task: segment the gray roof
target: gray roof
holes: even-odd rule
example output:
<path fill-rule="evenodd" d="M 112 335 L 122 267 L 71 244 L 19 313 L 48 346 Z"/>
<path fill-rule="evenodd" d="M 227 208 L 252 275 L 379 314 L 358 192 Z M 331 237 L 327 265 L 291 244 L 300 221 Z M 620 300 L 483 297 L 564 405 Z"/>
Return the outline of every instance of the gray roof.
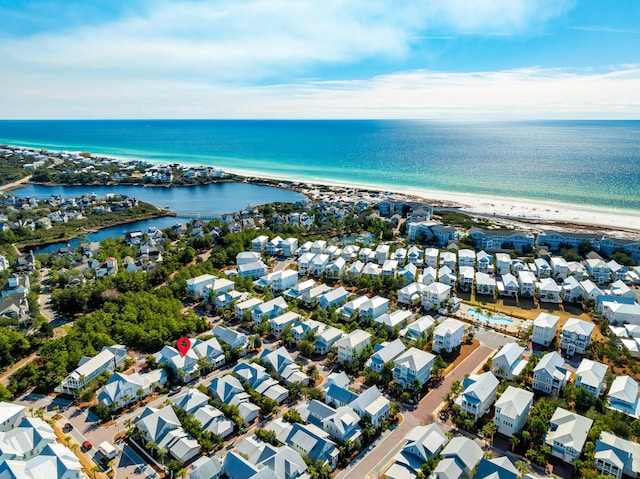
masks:
<path fill-rule="evenodd" d="M 508 386 L 508 387 L 496 402 L 495 405 L 496 410 L 500 408 L 500 414 L 509 418 L 516 418 L 521 416 L 530 406 L 532 402 L 534 394 L 532 392 L 512 386 Z"/>
<path fill-rule="evenodd" d="M 473 441 L 464 437 L 454 437 L 441 452 L 442 458 L 453 458 L 459 463 L 462 468 L 470 471 L 475 467 L 483 456 L 482 449 Z"/>
<path fill-rule="evenodd" d="M 550 426 L 546 436 L 545 441 L 548 445 L 553 445 L 554 441 L 559 442 L 566 447 L 570 447 L 577 451 L 582 451 L 589 431 L 593 423 L 593 420 L 571 412 L 565 409 L 558 407 L 554 413 L 550 421 Z"/>

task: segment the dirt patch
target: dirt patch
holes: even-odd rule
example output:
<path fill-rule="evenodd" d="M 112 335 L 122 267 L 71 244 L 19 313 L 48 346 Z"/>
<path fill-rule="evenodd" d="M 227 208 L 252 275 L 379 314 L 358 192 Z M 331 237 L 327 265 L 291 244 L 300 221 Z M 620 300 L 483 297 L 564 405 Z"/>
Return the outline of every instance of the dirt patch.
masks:
<path fill-rule="evenodd" d="M 470 344 L 463 344 L 461 347 L 458 355 L 454 357 L 447 357 L 443 356 L 443 359 L 449 364 L 442 374 L 444 376 L 448 375 L 455 368 L 470 355 L 475 350 L 480 346 L 480 342 L 474 338 Z"/>

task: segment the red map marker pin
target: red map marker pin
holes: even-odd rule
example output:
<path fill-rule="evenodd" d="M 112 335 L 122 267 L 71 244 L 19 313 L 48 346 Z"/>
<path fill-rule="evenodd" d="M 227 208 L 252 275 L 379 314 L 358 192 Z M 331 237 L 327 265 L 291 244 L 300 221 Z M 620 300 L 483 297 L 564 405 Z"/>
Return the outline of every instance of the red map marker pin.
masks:
<path fill-rule="evenodd" d="M 183 357 L 186 355 L 189 350 L 191 345 L 190 341 L 187 337 L 183 337 L 179 339 L 178 338 L 176 345 L 177 348 Z"/>

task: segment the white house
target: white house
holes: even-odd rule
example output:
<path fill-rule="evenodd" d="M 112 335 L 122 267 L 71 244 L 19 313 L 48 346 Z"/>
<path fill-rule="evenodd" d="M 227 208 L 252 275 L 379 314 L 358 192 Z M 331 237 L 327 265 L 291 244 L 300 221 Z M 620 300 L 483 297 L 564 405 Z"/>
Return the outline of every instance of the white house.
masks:
<path fill-rule="evenodd" d="M 519 284 L 517 278 L 510 273 L 506 273 L 501 276 L 501 280 L 497 282 L 496 286 L 498 290 L 498 294 L 504 296 L 517 297 L 519 290 Z"/>
<path fill-rule="evenodd" d="M 384 264 L 384 262 L 388 259 L 389 255 L 390 249 L 389 245 L 381 244 L 376 247 L 375 254 L 376 262 L 380 265 Z"/>
<path fill-rule="evenodd" d="M 433 268 L 437 268 L 438 266 L 439 254 L 439 250 L 436 248 L 427 248 L 424 253 L 424 263 L 425 265 Z"/>
<path fill-rule="evenodd" d="M 400 335 L 410 342 L 415 341 L 428 334 L 429 330 L 433 327 L 435 323 L 434 319 L 431 316 L 427 315 L 423 316 L 405 328 L 400 331 Z"/>
<path fill-rule="evenodd" d="M 374 297 L 361 304 L 360 309 L 360 313 L 362 318 L 376 318 L 387 312 L 389 305 L 389 299 L 378 296 L 374 296 Z"/>
<path fill-rule="evenodd" d="M 473 374 L 464 378 L 463 383 L 463 392 L 455 399 L 455 403 L 459 405 L 463 411 L 472 416 L 475 422 L 487 412 L 495 400 L 499 381 L 490 371 L 482 374 Z"/>
<path fill-rule="evenodd" d="M 532 404 L 534 395 L 533 392 L 511 386 L 509 386 L 495 403 L 495 413 L 494 422 L 497 428 L 497 432 L 510 437 L 521 431 L 528 417 L 529 411 Z"/>
<path fill-rule="evenodd" d="M 609 402 L 608 407 L 617 410 L 634 418 L 640 417 L 640 402 L 638 399 L 638 393 L 639 389 L 638 384 L 635 380 L 628 376 L 619 376 L 614 379 L 608 393 Z"/>
<path fill-rule="evenodd" d="M 412 347 L 394 360 L 393 376 L 394 381 L 406 388 L 411 388 L 415 380 L 419 381 L 420 385 L 424 385 L 429 380 L 435 357 L 434 355 L 425 351 Z"/>
<path fill-rule="evenodd" d="M 475 251 L 468 249 L 462 249 L 458 251 L 458 265 L 460 268 L 464 266 L 473 267 L 475 266 L 476 259 L 476 255 Z"/>
<path fill-rule="evenodd" d="M 312 271 L 313 263 L 314 257 L 315 259 L 316 253 L 308 252 L 301 255 L 298 259 L 298 270 L 300 275 L 305 275 Z"/>
<path fill-rule="evenodd" d="M 335 344 L 344 336 L 344 332 L 338 328 L 330 327 L 326 327 L 323 331 L 316 335 L 314 347 L 315 347 L 315 352 L 322 355 L 327 353 L 331 347 Z"/>
<path fill-rule="evenodd" d="M 556 282 L 553 278 L 547 277 L 540 280 L 536 285 L 537 290 L 539 299 L 542 302 L 546 302 L 558 304 L 562 302 L 561 293 L 562 289 Z"/>
<path fill-rule="evenodd" d="M 496 280 L 493 278 L 494 277 L 482 272 L 477 272 L 475 276 L 476 284 L 476 294 L 482 294 L 492 296 L 495 294 L 496 286 Z"/>
<path fill-rule="evenodd" d="M 314 258 L 311 265 L 311 271 L 314 276 L 318 277 L 322 276 L 323 273 L 329 262 L 330 257 L 326 254 L 317 254 Z"/>
<path fill-rule="evenodd" d="M 267 244 L 269 240 L 268 236 L 264 235 L 262 235 L 253 239 L 251 243 L 252 245 L 252 251 L 258 253 L 260 253 L 265 250 Z"/>
<path fill-rule="evenodd" d="M 565 367 L 563 358 L 557 352 L 553 351 L 545 354 L 535 367 L 533 373 L 533 381 L 532 388 L 550 395 L 558 396 L 570 378 L 571 374 Z"/>
<path fill-rule="evenodd" d="M 401 354 L 405 352 L 406 349 L 403 343 L 399 338 L 391 342 L 386 342 L 375 346 L 373 355 L 365 362 L 366 366 L 379 373 L 383 371 L 385 364 L 392 361 Z"/>
<path fill-rule="evenodd" d="M 534 265 L 536 273 L 539 279 L 547 278 L 551 276 L 552 270 L 547 261 L 543 258 L 536 258 L 534 261 Z"/>
<path fill-rule="evenodd" d="M 6 432 L 12 429 L 23 419 L 24 415 L 25 406 L 20 405 L 7 402 L 0 402 L 0 432 Z"/>
<path fill-rule="evenodd" d="M 348 362 L 353 360 L 358 355 L 370 344 L 371 338 L 371 334 L 359 329 L 357 329 L 341 339 L 337 341 L 338 351 L 338 362 Z"/>
<path fill-rule="evenodd" d="M 423 290 L 422 295 L 422 305 L 425 310 L 437 310 L 450 299 L 451 291 L 452 287 L 438 282 L 426 286 Z"/>
<path fill-rule="evenodd" d="M 191 298 L 195 300 L 201 299 L 203 298 L 205 286 L 212 283 L 217 277 L 209 274 L 204 274 L 187 280 L 187 291 Z"/>
<path fill-rule="evenodd" d="M 534 274 L 531 271 L 523 270 L 518 272 L 518 277 L 520 288 L 520 296 L 533 297 L 535 293 L 535 289 L 536 279 Z"/>
<path fill-rule="evenodd" d="M 456 319 L 448 318 L 436 327 L 433 334 L 433 343 L 432 348 L 433 352 L 438 353 L 442 351 L 450 352 L 457 347 L 461 345 L 466 324 Z"/>
<path fill-rule="evenodd" d="M 475 273 L 473 266 L 460 266 L 459 271 L 459 289 L 466 291 L 471 291 L 474 285 Z"/>
<path fill-rule="evenodd" d="M 532 342 L 545 346 L 550 345 L 554 340 L 556 336 L 558 323 L 560 318 L 558 316 L 546 313 L 540 313 L 534 321 L 533 324 L 533 329 L 531 337 Z"/>
<path fill-rule="evenodd" d="M 584 354 L 586 349 L 589 345 L 591 340 L 591 336 L 594 329 L 595 325 L 586 321 L 575 318 L 569 318 L 562 329 L 561 342 L 560 347 L 566 350 L 568 355 L 572 355 L 576 353 L 580 354 Z"/>
<path fill-rule="evenodd" d="M 426 286 L 422 284 L 417 282 L 413 282 L 398 290 L 398 303 L 410 305 L 414 305 L 420 302 L 422 297 L 422 294 Z"/>
<path fill-rule="evenodd" d="M 492 360 L 492 371 L 497 377 L 504 378 L 511 380 L 520 375 L 528 362 L 523 356 L 525 348 L 514 342 L 510 342 L 502 347 Z"/>
<path fill-rule="evenodd" d="M 293 256 L 296 252 L 298 248 L 298 239 L 292 237 L 284 240 L 280 243 L 281 252 L 282 256 L 289 257 Z"/>
<path fill-rule="evenodd" d="M 76 396 L 79 390 L 84 388 L 91 381 L 104 372 L 113 372 L 119 365 L 123 363 L 126 357 L 126 350 L 125 346 L 115 345 L 117 346 L 105 347 L 95 356 L 91 358 L 84 357 L 81 359 L 77 368 L 66 376 L 56 391 Z"/>
<path fill-rule="evenodd" d="M 553 277 L 556 279 L 566 279 L 569 275 L 569 266 L 566 260 L 562 257 L 552 257 L 550 260 L 550 266 L 553 273 Z"/>
<path fill-rule="evenodd" d="M 511 271 L 511 258 L 509 254 L 503 253 L 496 253 L 495 258 L 496 266 L 496 270 L 497 274 L 504 275 Z"/>
<path fill-rule="evenodd" d="M 414 314 L 410 311 L 399 309 L 391 313 L 386 313 L 374 318 L 374 323 L 386 325 L 387 329 L 392 330 L 397 327 L 399 328 L 407 325 Z"/>
<path fill-rule="evenodd" d="M 298 272 L 295 270 L 281 270 L 263 276 L 254 282 L 254 286 L 263 289 L 268 287 L 274 292 L 280 292 L 294 287 L 298 282 Z"/>
<path fill-rule="evenodd" d="M 605 380 L 605 376 L 608 369 L 607 365 L 584 358 L 581 362 L 576 371 L 576 387 L 580 387 L 591 393 L 597 398 L 602 393 Z"/>
<path fill-rule="evenodd" d="M 545 438 L 545 443 L 551 446 L 551 454 L 567 463 L 572 464 L 574 460 L 580 457 L 593 422 L 592 420 L 559 407 L 554 413 L 550 421 L 550 426 Z"/>
<path fill-rule="evenodd" d="M 279 296 L 267 302 L 262 302 L 254 307 L 251 311 L 253 320 L 256 324 L 260 324 L 262 320 L 266 317 L 269 319 L 273 318 L 281 314 L 287 310 L 288 305 L 282 296 Z"/>

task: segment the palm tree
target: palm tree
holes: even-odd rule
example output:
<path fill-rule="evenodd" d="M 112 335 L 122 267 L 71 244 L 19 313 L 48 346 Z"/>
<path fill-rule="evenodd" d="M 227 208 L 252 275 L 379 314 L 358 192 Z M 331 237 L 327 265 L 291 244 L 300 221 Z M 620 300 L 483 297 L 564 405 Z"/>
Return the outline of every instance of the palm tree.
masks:
<path fill-rule="evenodd" d="M 142 388 L 138 388 L 136 392 L 137 400 L 139 401 L 141 400 L 143 395 L 144 395 L 144 389 Z"/>
<path fill-rule="evenodd" d="M 159 448 L 157 452 L 162 465 L 164 466 L 164 459 L 168 453 L 168 450 L 165 448 Z"/>
<path fill-rule="evenodd" d="M 157 444 L 153 441 L 149 441 L 145 446 L 145 448 L 149 450 L 153 456 L 154 451 L 157 449 Z"/>
<path fill-rule="evenodd" d="M 71 436 L 66 436 L 65 435 L 64 440 L 67 445 L 67 447 L 69 447 L 69 443 L 71 440 Z"/>
<path fill-rule="evenodd" d="M 92 474 L 93 472 L 93 478 L 95 479 L 97 476 L 97 474 L 100 470 L 98 466 L 94 466 L 91 469 Z"/>

